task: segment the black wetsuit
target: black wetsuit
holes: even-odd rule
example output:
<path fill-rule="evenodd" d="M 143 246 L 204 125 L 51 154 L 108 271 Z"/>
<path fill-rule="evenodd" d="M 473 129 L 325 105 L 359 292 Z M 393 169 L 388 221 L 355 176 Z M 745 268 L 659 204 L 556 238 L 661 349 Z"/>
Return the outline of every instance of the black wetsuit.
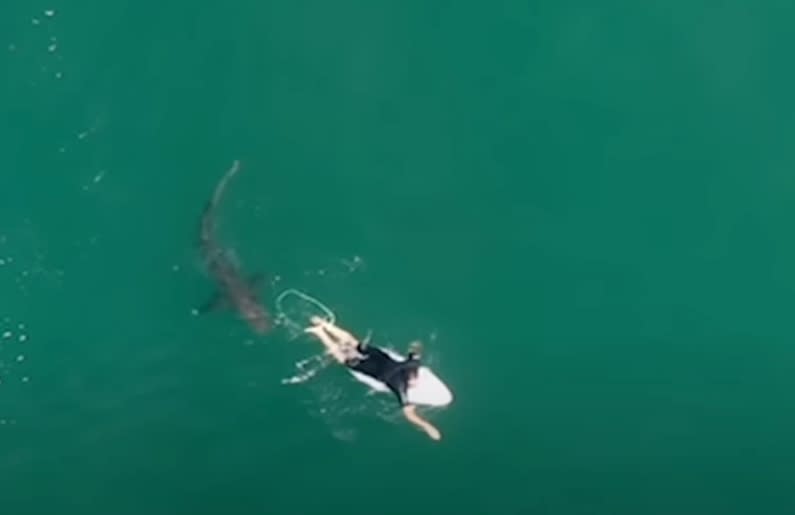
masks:
<path fill-rule="evenodd" d="M 401 406 L 409 404 L 406 394 L 409 380 L 415 375 L 420 364 L 419 357 L 410 352 L 406 361 L 396 361 L 386 353 L 375 346 L 359 343 L 357 350 L 364 357 L 355 359 L 351 359 L 346 362 L 346 366 L 356 371 L 369 376 L 385 384 L 396 396 Z"/>

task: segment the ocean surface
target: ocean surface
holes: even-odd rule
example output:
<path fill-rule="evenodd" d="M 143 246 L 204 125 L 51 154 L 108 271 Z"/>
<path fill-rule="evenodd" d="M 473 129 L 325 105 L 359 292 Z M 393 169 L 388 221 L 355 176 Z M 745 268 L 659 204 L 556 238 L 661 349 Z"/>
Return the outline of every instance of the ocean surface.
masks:
<path fill-rule="evenodd" d="M 156 515 L 203 514 L 712 515 L 795 513 L 794 308 L 795 280 L 795 66 L 795 5 L 791 2 L 549 2 L 187 1 L 5 0 L 0 9 L 0 514 Z M 344 370 L 328 366 L 304 383 L 282 384 L 322 347 L 282 325 L 258 337 L 231 311 L 194 315 L 215 289 L 197 248 L 199 217 L 217 181 L 236 159 L 242 164 L 219 211 L 219 236 L 247 277 L 263 273 L 262 298 L 277 316 L 276 296 L 292 287 L 313 296 L 334 312 L 340 326 L 401 350 L 414 338 L 424 341 L 429 364 L 456 394 L 452 405 L 426 413 L 444 436 L 436 443 L 407 424 L 388 395 L 371 395 Z"/>

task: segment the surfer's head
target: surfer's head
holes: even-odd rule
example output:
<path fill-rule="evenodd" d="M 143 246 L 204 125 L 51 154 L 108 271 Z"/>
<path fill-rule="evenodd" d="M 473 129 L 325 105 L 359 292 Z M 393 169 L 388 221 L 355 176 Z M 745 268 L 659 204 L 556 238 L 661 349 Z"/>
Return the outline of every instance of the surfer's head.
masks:
<path fill-rule="evenodd" d="M 419 378 L 417 369 L 414 369 L 409 372 L 407 379 L 407 384 L 408 388 L 411 388 L 417 385 Z"/>
<path fill-rule="evenodd" d="M 422 352 L 423 347 L 421 341 L 414 341 L 409 344 L 408 349 L 408 354 L 410 359 L 414 359 L 418 360 L 421 358 Z"/>

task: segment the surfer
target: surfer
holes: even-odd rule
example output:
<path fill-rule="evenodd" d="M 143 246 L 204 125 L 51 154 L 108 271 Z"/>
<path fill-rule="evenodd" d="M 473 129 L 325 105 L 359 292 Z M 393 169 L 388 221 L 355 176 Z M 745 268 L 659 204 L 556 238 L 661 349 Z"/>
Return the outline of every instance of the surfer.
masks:
<path fill-rule="evenodd" d="M 407 360 L 397 361 L 379 348 L 364 342 L 360 342 L 350 333 L 319 317 L 313 317 L 310 321 L 314 324 L 304 331 L 317 337 L 325 346 L 328 354 L 332 355 L 337 362 L 355 371 L 368 376 L 386 385 L 395 395 L 407 420 L 421 429 L 432 439 L 439 440 L 441 435 L 438 429 L 417 414 L 415 405 L 408 400 L 407 391 L 416 383 L 421 357 L 421 343 L 415 342 L 410 345 Z"/>

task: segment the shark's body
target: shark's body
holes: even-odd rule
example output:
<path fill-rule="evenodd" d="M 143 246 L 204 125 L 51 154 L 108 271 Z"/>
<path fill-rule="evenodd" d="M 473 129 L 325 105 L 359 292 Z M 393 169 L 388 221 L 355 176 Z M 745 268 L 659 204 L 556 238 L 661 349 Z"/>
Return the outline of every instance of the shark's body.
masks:
<path fill-rule="evenodd" d="M 215 232 L 216 210 L 224 193 L 227 183 L 240 170 L 239 162 L 235 161 L 216 186 L 212 198 L 208 201 L 201 219 L 200 242 L 201 251 L 209 272 L 219 287 L 219 293 L 201 308 L 200 312 L 207 312 L 223 306 L 229 306 L 235 309 L 254 331 L 260 334 L 264 334 L 271 329 L 271 317 L 267 310 L 261 303 L 255 289 L 256 282 L 243 277 L 239 269 L 230 258 L 228 250 L 223 248 L 218 241 Z"/>

